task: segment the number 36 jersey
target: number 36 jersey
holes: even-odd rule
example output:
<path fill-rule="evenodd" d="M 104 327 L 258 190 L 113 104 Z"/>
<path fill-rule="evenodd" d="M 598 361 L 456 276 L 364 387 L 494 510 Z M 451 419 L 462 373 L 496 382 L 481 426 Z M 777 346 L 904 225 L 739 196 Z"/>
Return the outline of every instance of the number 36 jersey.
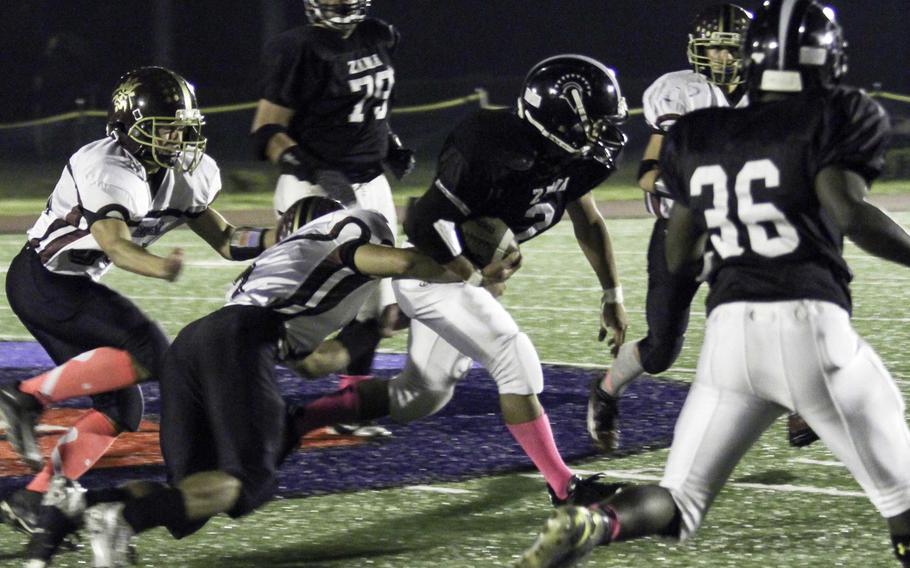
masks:
<path fill-rule="evenodd" d="M 755 103 L 744 109 L 705 109 L 685 115 L 671 129 L 661 151 L 661 166 L 667 187 L 674 198 L 691 209 L 696 223 L 708 233 L 705 262 L 711 262 L 707 311 L 723 303 L 739 301 L 779 301 L 805 299 L 829 301 L 851 311 L 849 285 L 852 275 L 842 256 L 843 236 L 820 206 L 813 186 L 817 173 L 832 165 L 856 172 L 870 182 L 878 176 L 883 166 L 889 123 L 885 110 L 859 89 L 840 87 L 820 93 L 794 95 L 778 101 Z"/>

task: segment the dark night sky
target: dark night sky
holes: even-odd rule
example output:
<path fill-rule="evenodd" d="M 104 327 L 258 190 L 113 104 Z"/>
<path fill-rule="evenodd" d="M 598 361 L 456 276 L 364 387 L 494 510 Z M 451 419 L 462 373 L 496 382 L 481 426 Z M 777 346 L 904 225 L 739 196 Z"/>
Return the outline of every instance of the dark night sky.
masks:
<path fill-rule="evenodd" d="M 372 14 L 396 24 L 404 36 L 397 60 L 400 104 L 412 104 L 465 94 L 475 86 L 489 86 L 495 102 L 510 103 L 526 70 L 541 58 L 560 52 L 579 52 L 598 58 L 616 69 L 632 106 L 639 106 L 641 92 L 650 81 L 665 72 L 686 67 L 685 40 L 692 14 L 713 0 L 374 0 Z M 203 106 L 255 100 L 260 48 L 263 41 L 262 7 L 267 0 L 173 0 L 175 33 L 169 62 L 156 59 L 154 33 L 155 5 L 166 0 L 10 0 L 0 3 L 0 67 L 5 81 L 0 94 L 0 123 L 72 109 L 75 96 L 88 95 L 90 106 L 102 109 L 117 77 L 134 66 L 165 62 L 195 83 Z M 851 68 L 847 82 L 869 88 L 878 80 L 886 90 L 910 94 L 910 35 L 905 31 L 910 0 L 834 0 L 848 39 Z M 272 0 L 284 15 L 280 28 L 295 26 L 305 19 L 300 0 Z M 59 47 L 49 57 L 47 47 L 54 37 Z M 742 1 L 744 8 L 755 9 L 758 1 Z M 44 77 L 41 91 L 36 86 L 37 77 Z"/>

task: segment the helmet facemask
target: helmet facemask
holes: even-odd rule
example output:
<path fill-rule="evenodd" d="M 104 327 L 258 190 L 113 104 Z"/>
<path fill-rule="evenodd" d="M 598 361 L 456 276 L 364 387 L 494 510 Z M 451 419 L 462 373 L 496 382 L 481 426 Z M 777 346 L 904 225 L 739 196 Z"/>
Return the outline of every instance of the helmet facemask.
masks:
<path fill-rule="evenodd" d="M 737 86 L 743 83 L 742 70 L 742 35 L 734 32 L 712 32 L 708 37 L 690 37 L 687 50 L 688 59 L 694 70 L 708 78 L 711 82 L 718 86 L 725 87 Z M 718 51 L 714 54 L 708 54 L 711 49 Z M 729 57 L 724 56 L 723 51 L 729 52 Z"/>
<path fill-rule="evenodd" d="M 201 161 L 205 151 L 207 140 L 201 133 L 204 118 L 198 108 L 177 110 L 175 117 L 144 117 L 137 120 L 126 133 L 127 137 L 138 146 L 136 153 L 138 157 L 145 159 L 159 166 L 167 168 L 179 168 L 188 173 L 196 169 Z"/>
<path fill-rule="evenodd" d="M 364 20 L 371 3 L 371 0 L 304 0 L 306 12 L 311 23 L 320 25 L 344 33 L 349 33 L 360 23 Z"/>

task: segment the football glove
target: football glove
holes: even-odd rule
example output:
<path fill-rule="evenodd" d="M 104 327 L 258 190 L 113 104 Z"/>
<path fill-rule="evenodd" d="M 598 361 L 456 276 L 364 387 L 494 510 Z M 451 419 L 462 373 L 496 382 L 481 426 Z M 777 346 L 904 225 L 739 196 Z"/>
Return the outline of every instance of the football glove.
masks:
<path fill-rule="evenodd" d="M 386 156 L 384 160 L 385 164 L 397 179 L 401 180 L 413 170 L 416 164 L 415 154 L 413 150 L 404 147 L 396 134 L 389 134 L 389 148 Z"/>

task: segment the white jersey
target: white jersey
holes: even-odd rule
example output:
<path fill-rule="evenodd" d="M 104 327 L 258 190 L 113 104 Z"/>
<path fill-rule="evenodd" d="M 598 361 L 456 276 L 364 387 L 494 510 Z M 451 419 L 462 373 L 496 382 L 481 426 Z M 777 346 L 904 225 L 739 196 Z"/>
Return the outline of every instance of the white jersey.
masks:
<path fill-rule="evenodd" d="M 87 276 L 97 280 L 110 268 L 111 263 L 91 234 L 90 227 L 93 222 L 106 218 L 117 218 L 126 222 L 133 242 L 146 248 L 168 231 L 205 212 L 221 188 L 220 170 L 214 160 L 206 155 L 192 173 L 171 169 L 164 170 L 157 191 L 153 194 L 148 175 L 141 163 L 112 138 L 104 138 L 88 144 L 71 156 L 47 203 L 46 208 L 27 234 L 30 246 L 35 249 L 47 269 L 60 274 Z"/>
<path fill-rule="evenodd" d="M 315 219 L 264 252 L 235 282 L 227 297 L 227 305 L 244 305 L 268 307 L 286 319 L 286 334 L 291 352 L 298 356 L 311 352 L 329 335 L 353 320 L 362 305 L 373 292 L 379 281 L 357 271 L 353 261 L 356 249 L 362 244 L 392 245 L 394 237 L 384 216 L 374 210 L 355 209 L 338 211 Z"/>
<path fill-rule="evenodd" d="M 647 88 L 643 96 L 643 109 L 645 118 L 649 126 L 656 132 L 666 133 L 673 124 L 684 114 L 700 109 L 716 107 L 730 107 L 725 91 L 711 82 L 703 75 L 692 70 L 681 70 L 662 75 Z M 651 213 L 664 218 L 668 216 L 672 201 L 668 198 L 647 194 L 645 198 L 646 209 Z M 741 108 L 747 105 L 747 97 L 743 94 L 733 108 Z"/>

